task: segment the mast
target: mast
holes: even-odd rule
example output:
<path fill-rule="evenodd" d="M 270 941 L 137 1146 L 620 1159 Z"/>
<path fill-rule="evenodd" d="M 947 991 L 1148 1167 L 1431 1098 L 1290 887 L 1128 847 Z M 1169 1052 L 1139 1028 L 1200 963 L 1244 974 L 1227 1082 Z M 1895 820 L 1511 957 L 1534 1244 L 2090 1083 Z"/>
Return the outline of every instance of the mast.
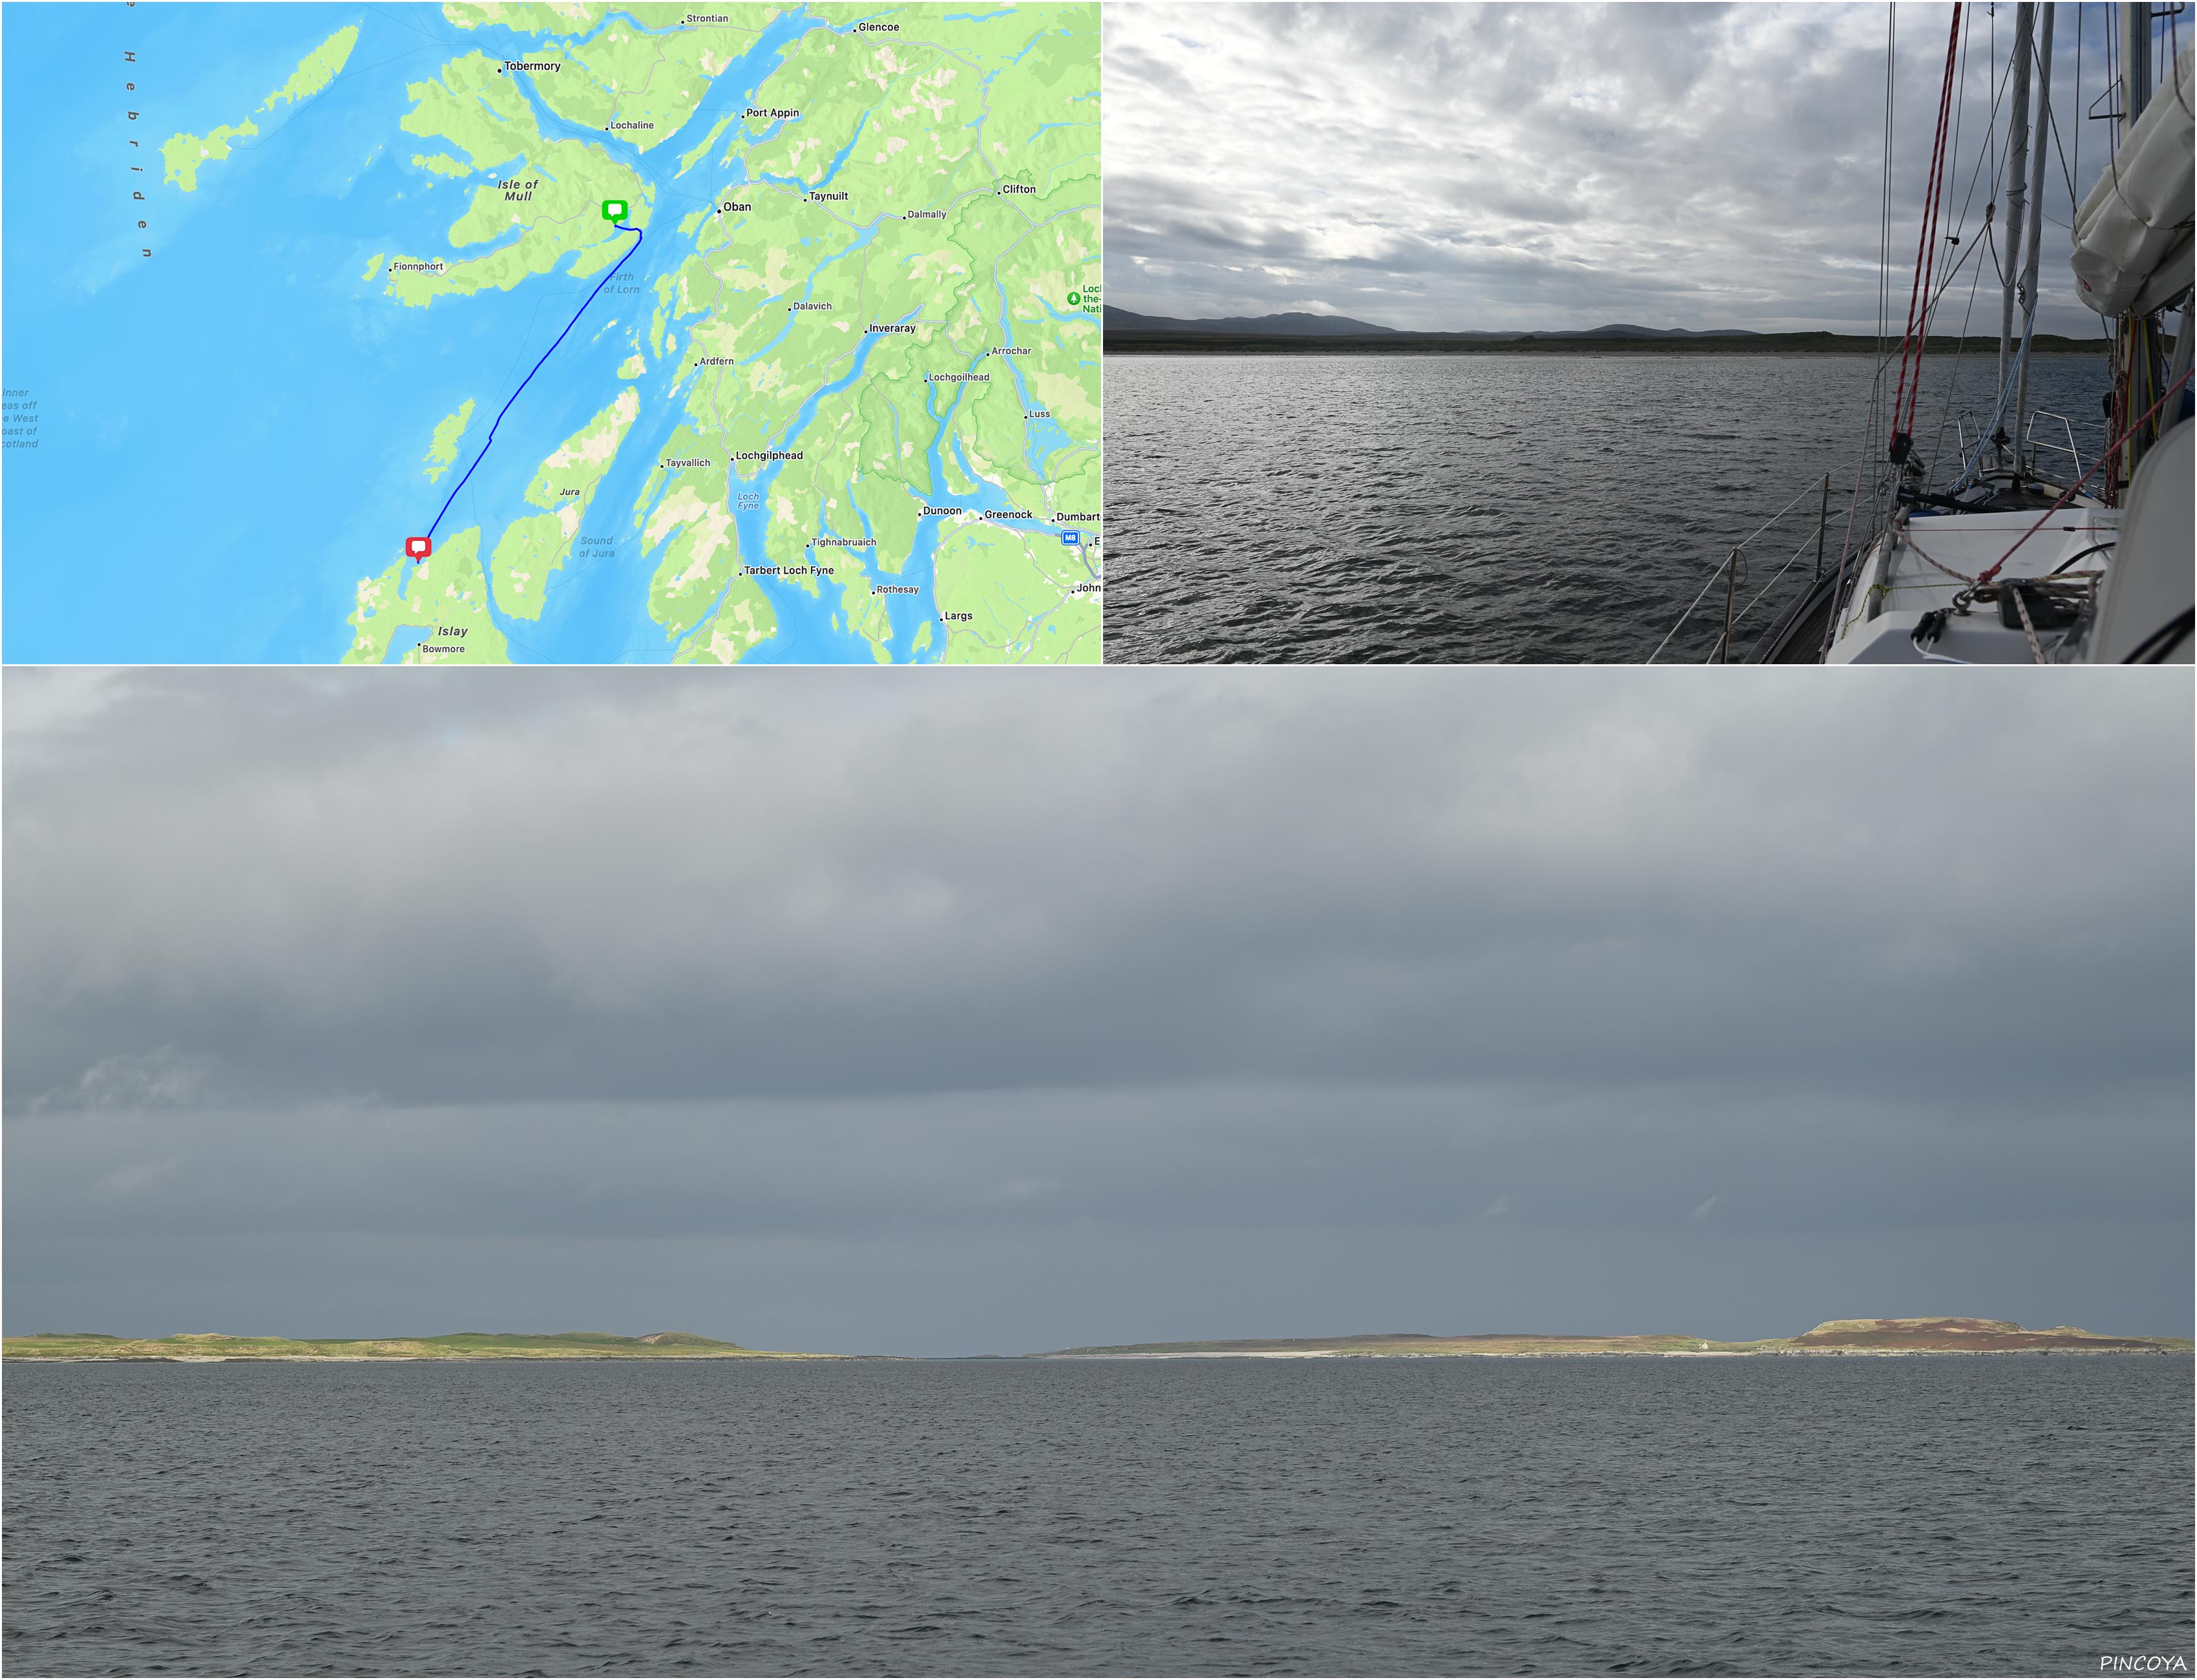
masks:
<path fill-rule="evenodd" d="M 2121 6 L 2123 113 L 2119 137 L 2125 142 L 2150 98 L 2153 78 L 2151 69 L 2151 21 L 2149 0 L 2139 3 L 2125 3 Z"/>
<path fill-rule="evenodd" d="M 2055 6 L 2043 4 L 2037 66 L 2037 104 L 2029 191 L 2029 221 L 2023 288 L 2025 339 L 2030 335 L 2038 306 L 2047 151 L 2050 115 L 2050 78 Z M 2030 357 L 2024 356 L 2019 364 L 2012 429 L 2017 481 L 2022 468 L 2022 448 L 2031 368 Z"/>
<path fill-rule="evenodd" d="M 2005 185 L 2007 213 L 2003 223 L 2005 246 L 2003 259 L 2004 279 L 1998 371 L 1999 390 L 2004 391 L 2009 373 L 2009 359 L 2013 351 L 2013 327 L 2028 167 L 2028 104 L 2035 5 L 2026 0 L 2017 7 L 2013 55 L 2014 78 L 2009 123 Z M 1998 444 L 2002 460 L 2005 453 L 2003 442 Z M 2002 425 L 1999 439 L 2006 436 Z"/>

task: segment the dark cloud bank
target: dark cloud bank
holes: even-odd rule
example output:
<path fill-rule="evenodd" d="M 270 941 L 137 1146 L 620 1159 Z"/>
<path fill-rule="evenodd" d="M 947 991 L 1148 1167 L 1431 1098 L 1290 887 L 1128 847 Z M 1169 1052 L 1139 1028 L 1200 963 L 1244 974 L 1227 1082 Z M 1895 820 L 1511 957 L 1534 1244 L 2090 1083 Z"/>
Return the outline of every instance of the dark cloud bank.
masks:
<path fill-rule="evenodd" d="M 1956 1311 L 2126 1331 L 2185 1332 L 2190 1321 L 2191 698 L 2186 681 L 1926 671 L 1837 686 L 1782 675 L 1471 670 L 986 676 L 599 673 L 9 674 L 6 866 L 8 1328 L 368 1333 L 479 1328 L 692 1328 L 758 1345 L 901 1352 L 1004 1351 L 1126 1338 L 1406 1329 L 1790 1332 L 1827 1315 Z"/>

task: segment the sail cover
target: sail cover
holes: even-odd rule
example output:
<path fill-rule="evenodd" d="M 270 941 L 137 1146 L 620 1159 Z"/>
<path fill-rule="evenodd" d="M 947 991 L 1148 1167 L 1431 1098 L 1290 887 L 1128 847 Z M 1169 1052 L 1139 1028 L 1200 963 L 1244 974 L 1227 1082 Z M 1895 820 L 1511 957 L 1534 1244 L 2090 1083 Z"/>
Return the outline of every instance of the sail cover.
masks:
<path fill-rule="evenodd" d="M 2132 310 L 2145 313 L 2171 303 L 2192 284 L 2193 151 L 2192 79 L 2194 47 L 2181 53 L 2168 82 L 2159 88 L 2077 214 L 2072 264 L 2084 304 L 2111 318 Z"/>

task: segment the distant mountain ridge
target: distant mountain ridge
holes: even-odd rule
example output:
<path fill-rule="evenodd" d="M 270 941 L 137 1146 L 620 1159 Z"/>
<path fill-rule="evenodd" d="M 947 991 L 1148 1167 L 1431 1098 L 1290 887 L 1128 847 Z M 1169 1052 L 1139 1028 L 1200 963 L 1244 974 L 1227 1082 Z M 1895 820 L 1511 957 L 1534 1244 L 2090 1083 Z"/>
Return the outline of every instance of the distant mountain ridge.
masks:
<path fill-rule="evenodd" d="M 1232 317 L 1195 319 L 1149 316 L 1108 305 L 1103 307 L 1102 322 L 1104 327 L 1153 332 L 1261 333 L 1313 336 L 1389 334 L 1398 330 L 1341 316 L 1295 311 L 1258 317 Z"/>
<path fill-rule="evenodd" d="M 1644 339 L 1758 337 L 1763 335 L 1746 329 L 1654 328 L 1618 322 L 1589 329 L 1526 330 L 1468 330 L 1423 333 L 1399 329 L 1342 316 L 1302 312 L 1288 312 L 1257 317 L 1180 318 L 1151 316 L 1109 305 L 1103 307 L 1103 327 L 1125 332 L 1278 336 L 1393 336 L 1400 338 L 1462 338 L 1512 340 L 1593 338 Z"/>

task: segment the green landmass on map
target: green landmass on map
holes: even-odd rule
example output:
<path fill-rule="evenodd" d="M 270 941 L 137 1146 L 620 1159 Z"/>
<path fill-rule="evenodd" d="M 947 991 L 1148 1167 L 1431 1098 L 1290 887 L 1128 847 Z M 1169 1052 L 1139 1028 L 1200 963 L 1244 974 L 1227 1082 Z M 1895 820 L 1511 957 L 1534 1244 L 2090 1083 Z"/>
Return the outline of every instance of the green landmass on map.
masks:
<path fill-rule="evenodd" d="M 474 403 L 470 397 L 465 401 L 458 410 L 447 417 L 436 426 L 425 463 L 426 476 L 430 483 L 437 481 L 455 461 L 460 443 L 473 411 Z"/>
<path fill-rule="evenodd" d="M 261 132 L 252 119 L 268 116 L 280 105 L 297 106 L 325 89 L 342 69 L 358 38 L 357 26 L 348 26 L 334 32 L 304 59 L 283 85 L 271 92 L 254 113 L 237 123 L 215 128 L 203 136 L 178 132 L 162 146 L 165 182 L 187 193 L 196 190 L 198 172 L 205 164 L 229 157 L 231 139 L 257 136 Z"/>
<path fill-rule="evenodd" d="M 480 559 L 481 528 L 474 526 L 447 537 L 438 537 L 431 558 L 418 562 L 402 558 L 378 578 L 362 580 L 357 587 L 357 607 L 349 622 L 356 634 L 345 663 L 384 663 L 397 631 L 409 628 L 424 630 L 426 637 L 402 657 L 405 663 L 496 663 L 509 662 L 507 641 L 489 611 L 486 580 Z"/>

